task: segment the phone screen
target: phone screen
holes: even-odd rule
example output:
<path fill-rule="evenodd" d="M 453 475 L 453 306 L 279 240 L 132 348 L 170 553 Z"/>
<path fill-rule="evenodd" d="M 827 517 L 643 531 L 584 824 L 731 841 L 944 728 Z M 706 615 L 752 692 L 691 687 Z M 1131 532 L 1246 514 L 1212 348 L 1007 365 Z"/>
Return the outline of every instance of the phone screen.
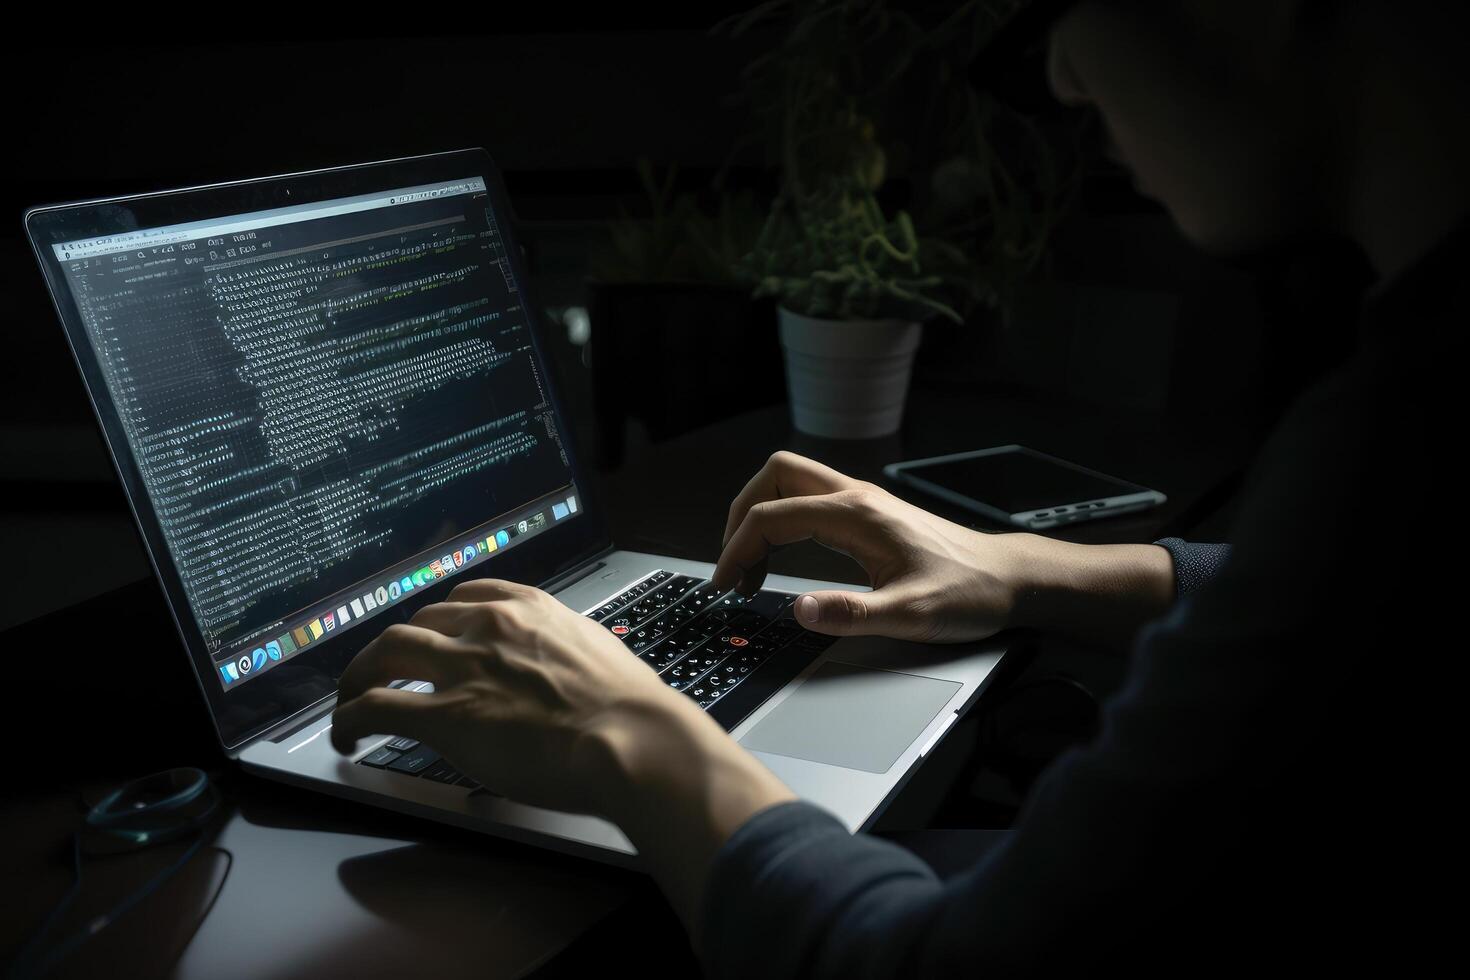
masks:
<path fill-rule="evenodd" d="M 1144 491 L 1144 487 L 1089 472 L 1022 449 L 904 468 L 904 472 L 1007 513 L 1014 514 Z"/>

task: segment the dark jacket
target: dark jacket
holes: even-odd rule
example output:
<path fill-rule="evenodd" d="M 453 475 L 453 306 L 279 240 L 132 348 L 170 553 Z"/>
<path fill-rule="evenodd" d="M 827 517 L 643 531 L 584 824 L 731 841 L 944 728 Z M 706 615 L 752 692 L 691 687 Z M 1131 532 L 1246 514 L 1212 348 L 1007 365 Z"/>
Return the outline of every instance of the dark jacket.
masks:
<path fill-rule="evenodd" d="M 1354 359 L 1298 400 L 1259 455 L 1245 489 L 1229 555 L 1163 541 L 1175 555 L 1181 594 L 1168 614 L 1137 637 L 1127 684 L 1104 706 L 1102 731 L 1093 743 L 1065 754 L 1042 775 L 1005 842 L 967 872 L 942 882 L 918 857 L 891 842 L 848 833 L 834 817 L 808 802 L 781 803 L 755 815 L 719 850 L 704 898 L 700 954 L 711 976 L 833 977 L 1054 974 L 1064 968 L 1197 973 L 1243 968 L 1409 967 L 1458 901 L 1458 874 L 1449 875 L 1446 822 L 1465 767 L 1457 757 L 1460 638 L 1461 486 L 1444 478 L 1461 447 L 1462 332 L 1470 326 L 1463 277 L 1470 237 L 1464 227 L 1366 305 Z M 1419 883 L 1439 869 L 1442 885 L 1429 891 Z"/>

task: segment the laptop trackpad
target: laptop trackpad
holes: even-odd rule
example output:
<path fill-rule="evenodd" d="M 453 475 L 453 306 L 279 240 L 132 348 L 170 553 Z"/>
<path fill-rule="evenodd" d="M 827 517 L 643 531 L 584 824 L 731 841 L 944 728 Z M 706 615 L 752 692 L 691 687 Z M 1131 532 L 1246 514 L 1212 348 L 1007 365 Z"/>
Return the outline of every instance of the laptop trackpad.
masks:
<path fill-rule="evenodd" d="M 796 690 L 738 741 L 748 749 L 881 774 L 890 768 L 961 687 L 960 683 L 893 671 L 879 670 L 829 660 L 812 673 Z"/>

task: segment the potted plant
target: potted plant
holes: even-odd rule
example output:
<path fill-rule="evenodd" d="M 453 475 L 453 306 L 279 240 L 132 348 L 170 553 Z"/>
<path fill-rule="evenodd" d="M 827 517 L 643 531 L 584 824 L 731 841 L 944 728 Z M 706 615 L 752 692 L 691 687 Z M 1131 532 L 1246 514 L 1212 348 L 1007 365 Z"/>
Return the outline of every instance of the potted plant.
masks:
<path fill-rule="evenodd" d="M 961 324 L 969 312 L 1001 301 L 1013 281 L 1035 265 L 1062 198 L 1043 142 L 1034 194 L 1004 165 L 988 137 L 998 109 L 964 83 L 964 65 L 978 51 L 1013 0 L 967 3 L 932 29 L 888 8 L 884 0 L 775 0 L 723 25 L 736 35 L 781 18 L 780 42 L 746 71 L 754 109 L 768 124 L 767 138 L 778 150 L 780 189 L 755 245 L 736 265 L 757 296 L 775 298 L 795 427 L 808 434 L 837 438 L 876 438 L 899 429 L 923 322 L 937 316 Z M 895 154 L 904 173 L 910 208 L 892 206 L 883 199 Z M 885 151 L 879 126 L 894 134 Z M 918 120 L 907 107 L 924 105 Z"/>

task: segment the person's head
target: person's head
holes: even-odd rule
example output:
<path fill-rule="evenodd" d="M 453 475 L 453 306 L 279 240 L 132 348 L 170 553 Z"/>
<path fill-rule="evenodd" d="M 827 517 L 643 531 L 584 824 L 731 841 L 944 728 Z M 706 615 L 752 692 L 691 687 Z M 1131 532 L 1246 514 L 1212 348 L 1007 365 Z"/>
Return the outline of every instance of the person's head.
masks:
<path fill-rule="evenodd" d="M 1163 203 L 1190 239 L 1214 252 L 1250 253 L 1300 237 L 1339 232 L 1354 235 L 1364 167 L 1376 151 L 1364 144 L 1383 123 L 1370 107 L 1389 88 L 1412 105 L 1452 63 L 1445 55 L 1464 38 L 1437 39 L 1436 4 L 1413 0 L 1083 0 L 1068 7 L 1052 25 L 1048 63 L 1050 83 L 1062 102 L 1096 108 L 1120 159 L 1135 175 L 1140 192 Z M 1422 153 L 1425 145 L 1418 130 L 1399 152 Z M 1406 114 L 1421 131 L 1426 118 L 1411 108 Z"/>

